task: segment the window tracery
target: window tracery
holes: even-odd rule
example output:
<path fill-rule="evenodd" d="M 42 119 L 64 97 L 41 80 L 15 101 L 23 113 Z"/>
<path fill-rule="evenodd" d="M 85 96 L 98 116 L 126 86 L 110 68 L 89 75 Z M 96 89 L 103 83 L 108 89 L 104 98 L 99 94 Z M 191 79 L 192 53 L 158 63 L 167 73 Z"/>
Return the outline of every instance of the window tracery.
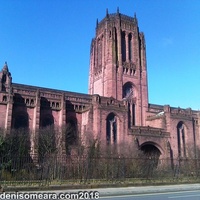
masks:
<path fill-rule="evenodd" d="M 107 118 L 106 121 L 106 136 L 107 144 L 116 144 L 117 140 L 117 120 L 116 116 L 112 113 L 110 113 Z"/>
<path fill-rule="evenodd" d="M 185 140 L 186 128 L 183 122 L 179 122 L 177 126 L 177 133 L 178 149 L 178 157 L 186 157 L 186 147 Z"/>

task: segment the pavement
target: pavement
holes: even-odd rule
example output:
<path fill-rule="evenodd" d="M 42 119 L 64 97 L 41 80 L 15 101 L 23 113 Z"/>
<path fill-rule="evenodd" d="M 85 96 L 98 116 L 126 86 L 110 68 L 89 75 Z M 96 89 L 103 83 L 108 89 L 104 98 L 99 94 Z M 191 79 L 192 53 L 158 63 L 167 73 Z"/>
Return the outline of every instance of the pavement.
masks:
<path fill-rule="evenodd" d="M 104 189 L 102 188 L 95 191 L 98 191 L 100 194 L 100 196 L 115 196 L 126 195 L 141 194 L 158 193 L 162 193 L 182 191 L 189 191 L 200 190 L 200 184 L 183 184 L 179 185 L 174 185 L 156 186 L 146 186 L 132 187 L 114 188 L 110 188 Z"/>
<path fill-rule="evenodd" d="M 74 189 L 66 189 L 63 187 L 62 187 L 59 189 L 54 187 L 51 190 L 43 188 L 40 190 L 25 190 L 27 191 L 25 192 L 32 191 L 30 192 L 51 193 L 76 193 L 85 191 L 88 192 L 95 191 L 99 192 L 100 196 L 100 197 L 107 196 L 118 196 L 125 195 L 142 194 L 159 193 L 176 192 L 185 191 L 189 191 L 200 190 L 200 184 L 179 184 L 177 185 L 169 185 L 155 186 L 157 185 L 152 186 L 148 186 L 122 187 L 102 188 L 98 188 L 88 189 L 84 188 Z M 5 191 L 10 191 L 14 192 L 19 191 L 17 192 L 25 191 L 22 187 L 21 190 L 18 190 L 15 186 L 15 188 L 5 188 Z"/>

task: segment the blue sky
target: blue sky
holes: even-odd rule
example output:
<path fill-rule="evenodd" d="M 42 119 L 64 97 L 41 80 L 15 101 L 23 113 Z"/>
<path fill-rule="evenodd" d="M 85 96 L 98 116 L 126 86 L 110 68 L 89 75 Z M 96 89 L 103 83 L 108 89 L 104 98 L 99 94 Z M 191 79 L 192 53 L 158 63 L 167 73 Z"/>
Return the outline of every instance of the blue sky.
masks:
<path fill-rule="evenodd" d="M 140 31 L 144 32 L 146 41 L 149 91 L 149 103 L 164 105 L 169 104 L 170 106 L 186 108 L 190 107 L 197 110 L 200 109 L 200 91 L 199 87 L 200 65 L 200 0 L 90 0 L 0 0 L 0 65 L 3 67 L 5 61 L 8 62 L 9 69 L 13 78 L 12 82 L 64 90 L 84 93 L 88 93 L 89 53 L 91 40 L 95 35 L 96 18 L 100 20 L 105 17 L 107 7 L 110 13 L 115 13 L 118 6 L 120 12 L 133 17 L 135 12 L 138 19 Z"/>

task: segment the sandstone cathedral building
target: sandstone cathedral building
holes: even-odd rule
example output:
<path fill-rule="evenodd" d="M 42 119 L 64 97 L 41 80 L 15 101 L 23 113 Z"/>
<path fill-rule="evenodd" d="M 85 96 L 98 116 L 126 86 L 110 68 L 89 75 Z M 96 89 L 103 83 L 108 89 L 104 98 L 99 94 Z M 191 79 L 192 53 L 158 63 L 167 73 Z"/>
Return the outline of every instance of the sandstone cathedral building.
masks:
<path fill-rule="evenodd" d="M 96 24 L 96 34 L 91 43 L 90 54 L 89 87 L 89 94 L 85 94 L 20 84 L 11 82 L 13 81 L 6 62 L 0 73 L 0 126 L 8 135 L 11 130 L 23 128 L 30 130 L 31 149 L 34 153 L 36 144 L 34 138 L 37 137 L 38 130 L 47 126 L 62 127 L 68 124 L 76 129 L 79 136 L 86 138 L 86 135 L 91 135 L 99 140 L 106 145 L 115 145 L 116 147 L 122 143 L 129 145 L 136 149 L 141 149 L 144 151 L 156 151 L 160 158 L 185 158 L 189 156 L 188 151 L 192 150 L 195 154 L 200 147 L 200 112 L 189 108 L 185 109 L 172 107 L 168 105 L 160 105 L 150 104 L 148 100 L 148 93 L 147 70 L 145 39 L 144 34 L 139 31 L 138 22 L 136 16 L 132 17 L 122 14 L 118 11 L 113 14 L 106 12 L 106 17 Z M 66 136 L 62 141 L 67 142 Z"/>

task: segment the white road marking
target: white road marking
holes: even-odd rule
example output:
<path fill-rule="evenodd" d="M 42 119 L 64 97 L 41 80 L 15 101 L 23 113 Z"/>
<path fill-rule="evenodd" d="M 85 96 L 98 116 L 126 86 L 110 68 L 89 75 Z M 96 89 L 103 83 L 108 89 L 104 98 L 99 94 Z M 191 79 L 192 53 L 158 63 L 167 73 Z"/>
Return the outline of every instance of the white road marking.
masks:
<path fill-rule="evenodd" d="M 154 193 L 138 194 L 131 194 L 115 195 L 101 196 L 101 193 L 100 195 L 100 199 L 108 199 L 113 198 L 128 197 L 132 197 L 147 196 L 165 195 L 170 194 L 179 194 L 188 193 L 193 192 L 191 193 L 199 192 L 199 190 L 192 190 L 190 191 L 185 191 L 169 192 L 164 192 Z M 195 196 L 200 196 L 200 194 L 196 195 L 191 195 L 179 196 L 175 196 L 167 197 L 173 199 L 173 198 L 175 199 L 176 197 L 179 198 L 189 197 L 192 196 L 190 197 Z"/>
<path fill-rule="evenodd" d="M 200 194 L 194 195 L 191 194 L 191 195 L 177 196 L 172 196 L 167 198 L 171 199 L 175 199 L 182 198 L 195 197 L 200 197 Z"/>

